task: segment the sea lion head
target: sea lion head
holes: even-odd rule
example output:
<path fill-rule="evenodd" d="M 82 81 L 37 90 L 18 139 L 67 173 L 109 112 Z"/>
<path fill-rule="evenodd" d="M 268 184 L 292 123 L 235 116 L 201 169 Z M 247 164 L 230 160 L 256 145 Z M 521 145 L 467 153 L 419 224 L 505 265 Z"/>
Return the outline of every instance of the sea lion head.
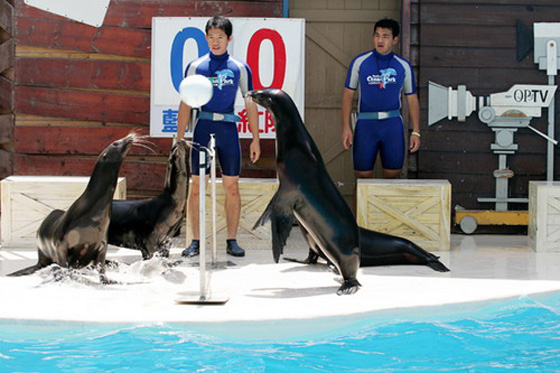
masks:
<path fill-rule="evenodd" d="M 167 166 L 165 187 L 173 191 L 178 187 L 182 187 L 180 181 L 186 181 L 189 176 L 189 162 L 187 161 L 188 149 L 187 141 L 181 138 L 172 148 L 169 157 Z"/>
<path fill-rule="evenodd" d="M 280 89 L 268 88 L 269 89 L 254 90 L 247 93 L 246 96 L 250 98 L 255 102 L 265 108 L 271 113 L 276 130 L 279 131 L 283 129 L 287 129 L 293 125 L 298 125 L 303 123 L 296 105 L 288 94 Z"/>
<path fill-rule="evenodd" d="M 131 133 L 125 137 L 115 141 L 105 148 L 103 152 L 102 151 L 98 157 L 98 162 L 109 163 L 120 163 L 124 158 L 130 149 L 132 145 L 137 138 L 137 134 Z"/>

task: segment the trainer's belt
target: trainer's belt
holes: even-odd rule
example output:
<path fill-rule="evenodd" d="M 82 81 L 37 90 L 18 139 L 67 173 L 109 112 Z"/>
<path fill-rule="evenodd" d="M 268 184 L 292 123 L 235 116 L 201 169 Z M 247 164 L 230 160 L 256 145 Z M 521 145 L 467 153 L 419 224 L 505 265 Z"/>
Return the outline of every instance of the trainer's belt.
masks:
<path fill-rule="evenodd" d="M 220 121 L 233 122 L 235 123 L 241 120 L 241 117 L 238 116 L 232 113 L 218 113 L 212 112 L 200 111 L 198 118 L 203 120 Z"/>
<path fill-rule="evenodd" d="M 358 120 L 363 119 L 371 119 L 380 120 L 398 117 L 399 116 L 401 115 L 400 110 L 394 110 L 390 111 L 370 112 L 362 112 L 358 113 L 358 117 L 357 118 Z"/>

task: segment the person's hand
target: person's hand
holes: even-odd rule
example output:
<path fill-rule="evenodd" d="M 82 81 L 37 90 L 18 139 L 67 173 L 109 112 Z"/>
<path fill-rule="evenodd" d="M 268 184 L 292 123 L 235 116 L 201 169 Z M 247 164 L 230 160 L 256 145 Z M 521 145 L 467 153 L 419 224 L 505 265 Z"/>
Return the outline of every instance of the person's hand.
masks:
<path fill-rule="evenodd" d="M 419 150 L 421 141 L 420 140 L 420 136 L 419 136 L 415 133 L 414 133 L 410 135 L 409 145 L 409 149 L 411 153 L 413 153 Z"/>
<path fill-rule="evenodd" d="M 253 163 L 257 162 L 260 157 L 261 153 L 260 144 L 259 140 L 253 140 L 250 145 L 250 158 L 252 163 Z"/>
<path fill-rule="evenodd" d="M 344 148 L 348 150 L 352 145 L 353 138 L 353 134 L 350 128 L 349 127 L 345 127 L 344 129 L 343 127 L 342 139 L 342 143 Z"/>

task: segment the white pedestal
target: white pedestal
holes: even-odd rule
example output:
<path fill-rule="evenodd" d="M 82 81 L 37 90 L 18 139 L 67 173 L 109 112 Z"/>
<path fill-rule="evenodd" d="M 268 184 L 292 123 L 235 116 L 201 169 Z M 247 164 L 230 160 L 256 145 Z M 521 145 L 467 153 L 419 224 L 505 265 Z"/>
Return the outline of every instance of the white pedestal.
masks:
<path fill-rule="evenodd" d="M 529 212 L 528 241 L 529 245 L 536 251 L 560 252 L 560 182 L 548 181 L 529 181 Z"/>
<path fill-rule="evenodd" d="M 446 180 L 372 179 L 359 179 L 357 183 L 357 221 L 359 226 L 380 232 L 409 239 L 426 250 L 434 250 L 438 251 L 449 250 L 450 244 L 451 184 Z"/>
<path fill-rule="evenodd" d="M 90 177 L 28 176 L 11 176 L 0 181 L 1 193 L 1 247 L 36 248 L 36 231 L 46 216 L 55 209 L 65 210 L 84 192 Z M 126 178 L 119 178 L 114 196 L 115 199 L 126 199 Z"/>

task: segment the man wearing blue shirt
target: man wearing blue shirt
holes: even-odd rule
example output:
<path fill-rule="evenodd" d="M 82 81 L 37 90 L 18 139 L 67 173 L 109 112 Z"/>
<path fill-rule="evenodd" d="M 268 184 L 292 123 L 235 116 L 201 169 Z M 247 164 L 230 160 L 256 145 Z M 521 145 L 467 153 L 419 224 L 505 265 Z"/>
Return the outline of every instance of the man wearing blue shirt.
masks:
<path fill-rule="evenodd" d="M 239 61 L 228 54 L 227 47 L 232 38 L 232 25 L 229 19 L 221 17 L 214 17 L 206 23 L 206 38 L 210 49 L 209 53 L 188 64 L 185 75 L 199 74 L 208 77 L 213 85 L 213 95 L 210 101 L 202 107 L 193 134 L 193 142 L 207 147 L 211 134 L 215 134 L 217 155 L 222 173 L 222 180 L 225 191 L 225 209 L 228 239 L 226 245 L 227 253 L 234 256 L 244 256 L 245 252 L 237 243 L 236 239 L 240 216 L 241 202 L 238 183 L 241 166 L 241 153 L 237 125 L 239 118 L 234 112 L 234 104 L 238 87 L 243 94 L 253 89 L 251 70 L 245 63 Z M 183 251 L 182 256 L 194 256 L 199 254 L 199 169 L 199 153 L 196 149 L 191 152 L 192 185 L 190 197 L 188 201 L 188 217 L 191 221 L 193 240 L 187 249 Z M 256 104 L 250 99 L 245 99 L 245 105 L 253 139 L 250 145 L 250 159 L 253 164 L 260 158 L 258 112 Z M 183 138 L 191 115 L 191 108 L 182 101 L 179 107 L 177 133 L 177 138 Z"/>
<path fill-rule="evenodd" d="M 399 178 L 404 161 L 405 147 L 403 123 L 401 113 L 401 96 L 403 92 L 407 100 L 412 131 L 409 142 L 409 152 L 416 152 L 420 146 L 419 103 L 412 69 L 409 62 L 394 53 L 392 49 L 398 43 L 399 25 L 395 20 L 383 19 L 375 23 L 373 37 L 374 49 L 359 55 L 350 63 L 342 99 L 342 111 L 343 121 L 342 142 L 346 150 L 353 146 L 354 169 L 357 178 L 372 178 L 376 156 L 380 153 L 385 178 Z M 353 133 L 351 126 L 351 115 L 353 98 L 356 90 L 359 90 L 358 119 Z"/>

